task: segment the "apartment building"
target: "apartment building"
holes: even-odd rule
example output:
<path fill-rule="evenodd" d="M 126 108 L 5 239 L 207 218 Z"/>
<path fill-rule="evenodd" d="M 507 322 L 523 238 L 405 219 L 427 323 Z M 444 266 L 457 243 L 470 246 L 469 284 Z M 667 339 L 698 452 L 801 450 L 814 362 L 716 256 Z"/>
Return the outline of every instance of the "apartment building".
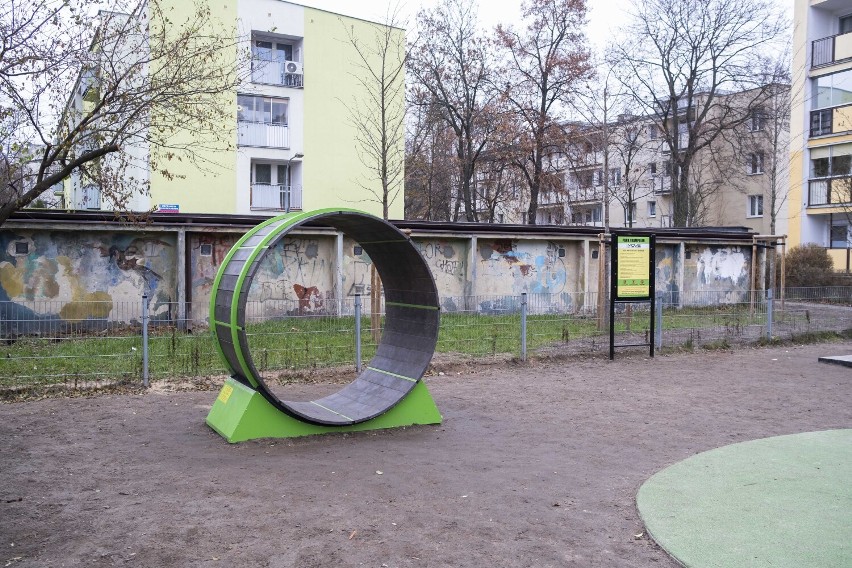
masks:
<path fill-rule="evenodd" d="M 794 7 L 794 70 L 791 121 L 790 244 L 816 243 L 829 249 L 836 268 L 846 267 L 847 249 L 852 248 L 852 4 L 847 0 L 796 0 Z"/>
<path fill-rule="evenodd" d="M 565 124 L 568 142 L 561 153 L 550 157 L 545 167 L 553 179 L 540 193 L 536 224 L 604 226 L 608 214 L 610 227 L 672 227 L 672 177 L 675 173 L 669 147 L 664 139 L 662 126 L 649 117 L 623 115 L 605 126 L 580 123 Z M 743 226 L 763 234 L 784 234 L 787 229 L 789 113 L 789 85 L 770 85 L 759 97 L 761 104 L 754 107 L 755 93 L 751 91 L 723 95 L 725 108 L 736 107 L 745 119 L 742 123 L 721 135 L 709 146 L 700 150 L 692 164 L 689 178 L 691 199 L 689 225 L 694 226 Z M 495 217 L 521 223 L 527 222 L 525 208 L 506 200 Z M 681 108 L 679 112 L 681 125 L 680 148 L 686 145 L 686 126 L 695 109 Z M 525 192 L 514 191 L 513 195 L 526 198 Z"/>
<path fill-rule="evenodd" d="M 227 117 L 221 131 L 234 133 L 228 148 L 198 149 L 209 167 L 199 168 L 186 162 L 172 161 L 166 174 L 151 166 L 150 149 L 142 145 L 122 149 L 136 154 L 126 174 L 149 183 L 149 192 L 131 195 L 124 206 L 137 211 L 232 214 L 268 216 L 287 211 L 317 209 L 327 207 L 355 207 L 382 216 L 382 204 L 376 201 L 375 194 L 381 195 L 381 188 L 360 158 L 356 139 L 358 132 L 346 109 L 365 102 L 363 87 L 351 76 L 358 71 L 355 51 L 349 38 L 354 36 L 366 44 L 373 43 L 379 24 L 279 0 L 221 0 L 215 4 L 215 15 L 223 21 L 232 22 L 240 53 L 250 54 L 250 67 L 239 87 L 224 102 Z M 65 184 L 65 204 L 68 209 L 110 209 L 117 205 L 100 197 L 99 188 L 78 175 Z M 97 77 L 83 77 L 71 100 L 71 105 L 84 109 L 87 90 Z M 160 0 L 174 5 L 174 18 L 190 14 L 192 2 Z M 389 218 L 403 218 L 403 198 L 401 194 L 389 207 Z M 403 35 L 405 30 L 393 28 L 393 33 Z"/>

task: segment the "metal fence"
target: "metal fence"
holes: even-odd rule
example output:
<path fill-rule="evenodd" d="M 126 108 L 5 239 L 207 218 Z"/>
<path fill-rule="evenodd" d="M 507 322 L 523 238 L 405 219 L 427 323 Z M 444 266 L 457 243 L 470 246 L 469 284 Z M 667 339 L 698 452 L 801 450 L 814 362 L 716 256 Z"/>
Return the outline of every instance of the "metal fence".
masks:
<path fill-rule="evenodd" d="M 0 302 L 0 399 L 14 397 L 21 392 L 76 389 L 121 385 L 139 385 L 154 381 L 183 381 L 222 375 L 225 371 L 206 320 L 178 319 L 179 305 L 141 300 L 137 302 Z M 666 293 L 658 296 L 655 330 L 650 327 L 650 303 L 618 304 L 615 314 L 616 345 L 655 341 L 658 348 L 714 348 L 775 338 L 786 339 L 826 332 L 846 332 L 852 328 L 852 287 L 788 289 L 780 300 L 763 291 Z M 441 327 L 435 359 L 438 364 L 470 360 L 493 360 L 601 352 L 609 350 L 609 328 L 597 308 L 597 294 L 581 294 L 443 297 Z M 252 357 L 258 370 L 269 378 L 303 375 L 319 368 L 342 374 L 351 373 L 374 354 L 383 322 L 381 305 L 372 310 L 368 298 L 352 297 L 339 301 L 318 302 L 273 300 L 248 303 L 246 327 Z"/>

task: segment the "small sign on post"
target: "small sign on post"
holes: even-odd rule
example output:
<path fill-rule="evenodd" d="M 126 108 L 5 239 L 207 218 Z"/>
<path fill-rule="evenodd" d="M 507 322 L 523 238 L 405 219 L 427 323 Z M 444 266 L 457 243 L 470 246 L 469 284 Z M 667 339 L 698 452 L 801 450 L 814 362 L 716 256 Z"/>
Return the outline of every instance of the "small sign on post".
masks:
<path fill-rule="evenodd" d="M 654 357 L 654 348 L 653 331 L 655 327 L 655 267 L 654 263 L 655 253 L 655 235 L 623 234 L 615 232 L 611 233 L 613 253 L 611 265 L 610 314 L 610 359 L 614 358 L 615 347 L 642 346 L 650 346 L 650 356 Z M 650 302 L 650 341 L 645 343 L 615 345 L 615 303 L 631 303 L 633 302 Z"/>

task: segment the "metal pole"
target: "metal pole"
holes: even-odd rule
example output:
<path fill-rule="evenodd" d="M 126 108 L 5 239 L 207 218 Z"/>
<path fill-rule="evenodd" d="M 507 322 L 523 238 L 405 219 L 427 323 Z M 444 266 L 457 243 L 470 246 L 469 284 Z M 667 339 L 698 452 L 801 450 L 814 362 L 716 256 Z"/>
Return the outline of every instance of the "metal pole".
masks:
<path fill-rule="evenodd" d="M 527 361 L 527 293 L 521 293 L 521 350 L 520 357 L 522 361 Z"/>
<path fill-rule="evenodd" d="M 360 373 L 362 369 L 361 336 L 361 295 L 356 293 L 355 296 L 355 362 L 356 372 Z"/>
<path fill-rule="evenodd" d="M 656 301 L 656 311 L 655 334 L 656 348 L 659 349 L 662 347 L 662 329 L 663 307 L 663 295 L 658 295 Z"/>
<path fill-rule="evenodd" d="M 773 303 L 774 305 L 773 296 L 773 290 L 769 289 L 767 292 L 767 339 L 771 341 L 773 336 Z"/>
<path fill-rule="evenodd" d="M 147 388 L 149 385 L 149 377 L 148 326 L 149 298 L 146 291 L 142 298 L 142 346 L 143 366 L 142 370 L 143 380 L 143 386 Z"/>

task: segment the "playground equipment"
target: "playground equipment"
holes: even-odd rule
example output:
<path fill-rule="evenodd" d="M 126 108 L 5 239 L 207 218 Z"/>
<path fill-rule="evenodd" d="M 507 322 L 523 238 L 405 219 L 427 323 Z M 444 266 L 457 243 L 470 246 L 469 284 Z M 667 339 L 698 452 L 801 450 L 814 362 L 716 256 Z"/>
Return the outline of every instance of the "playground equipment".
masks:
<path fill-rule="evenodd" d="M 244 235 L 227 254 L 220 267 L 211 292 L 210 321 L 222 357 L 231 375 L 223 387 L 207 418 L 207 423 L 230 442 L 262 437 L 291 437 L 335 431 L 366 430 L 416 424 L 440 424 L 441 416 L 421 379 L 431 360 L 437 340 L 439 321 L 438 295 L 430 269 L 407 236 L 386 221 L 359 211 L 348 209 L 325 209 L 316 211 L 285 214 L 263 222 Z M 354 381 L 335 393 L 313 401 L 282 401 L 268 386 L 254 364 L 249 348 L 246 330 L 246 304 L 253 277 L 266 254 L 290 232 L 307 223 L 317 223 L 336 228 L 356 241 L 371 258 L 382 280 L 385 299 L 385 326 L 375 356 Z"/>

